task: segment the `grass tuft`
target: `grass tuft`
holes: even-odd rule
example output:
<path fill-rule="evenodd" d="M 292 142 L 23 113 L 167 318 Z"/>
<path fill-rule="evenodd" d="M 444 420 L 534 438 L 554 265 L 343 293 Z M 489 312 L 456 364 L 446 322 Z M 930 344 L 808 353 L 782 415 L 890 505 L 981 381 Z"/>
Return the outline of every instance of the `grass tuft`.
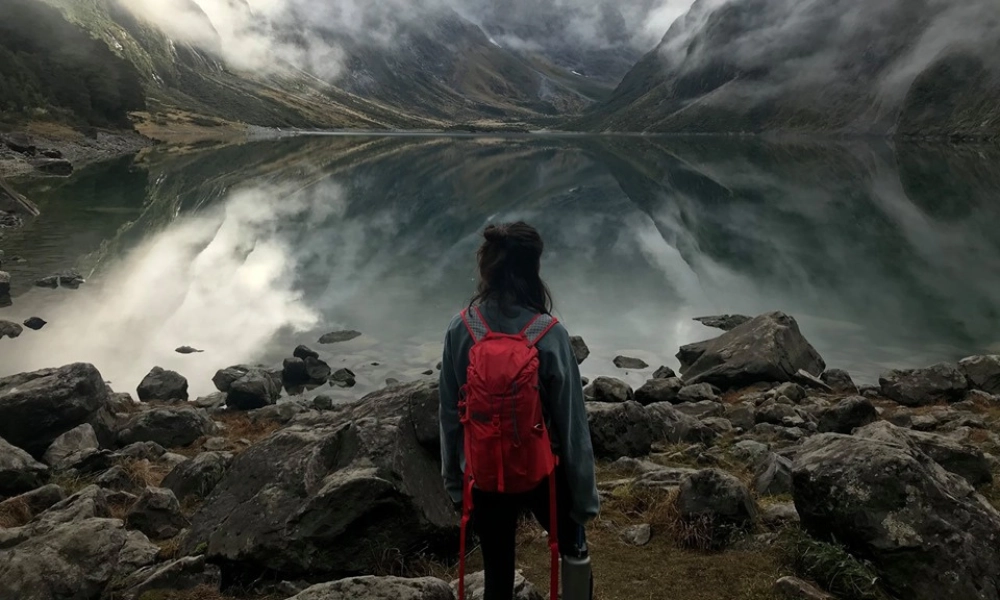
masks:
<path fill-rule="evenodd" d="M 0 504 L 0 529 L 13 528 L 22 526 L 30 522 L 34 515 L 28 502 L 23 498 L 13 498 Z"/>
<path fill-rule="evenodd" d="M 843 547 L 838 544 L 820 541 L 810 537 L 803 531 L 798 528 L 787 530 L 780 546 L 784 562 L 800 576 L 816 582 L 819 586 L 842 600 L 886 600 L 887 596 L 881 589 L 879 579 L 872 565 L 853 556 Z"/>

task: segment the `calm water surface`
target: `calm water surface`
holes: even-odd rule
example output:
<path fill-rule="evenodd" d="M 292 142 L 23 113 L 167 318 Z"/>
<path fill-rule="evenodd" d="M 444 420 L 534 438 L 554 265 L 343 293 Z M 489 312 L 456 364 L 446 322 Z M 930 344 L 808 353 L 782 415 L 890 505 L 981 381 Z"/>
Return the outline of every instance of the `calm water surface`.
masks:
<path fill-rule="evenodd" d="M 1000 348 L 1000 152 L 997 148 L 741 142 L 630 138 L 571 139 L 313 138 L 249 143 L 220 149 L 168 150 L 90 168 L 69 179 L 19 183 L 44 211 L 21 230 L 5 232 L 0 248 L 28 262 L 5 265 L 15 279 L 15 305 L 0 310 L 0 319 L 20 321 L 35 314 L 51 322 L 45 329 L 0 342 L 0 375 L 79 361 L 94 362 L 119 391 L 131 391 L 155 364 L 187 375 L 194 394 L 209 393 L 215 369 L 244 362 L 278 364 L 300 342 L 316 347 L 334 367 L 347 366 L 359 374 L 359 387 L 337 395 L 350 398 L 380 385 L 386 377 L 414 379 L 437 362 L 443 328 L 471 294 L 479 233 L 488 222 L 523 218 L 539 227 L 547 243 L 543 269 L 556 297 L 558 315 L 594 352 L 583 368 L 585 375 L 617 375 L 639 385 L 649 373 L 620 373 L 610 362 L 619 353 L 673 366 L 678 346 L 716 334 L 690 319 L 705 314 L 783 310 L 793 315 L 830 365 L 848 369 L 861 381 L 872 381 L 887 367 L 917 366 Z M 90 281 L 78 291 L 33 289 L 31 281 L 66 268 L 78 268 Z M 320 348 L 315 343 L 321 333 L 354 328 L 366 334 L 353 342 Z M 183 344 L 206 352 L 185 357 L 172 352 Z"/>

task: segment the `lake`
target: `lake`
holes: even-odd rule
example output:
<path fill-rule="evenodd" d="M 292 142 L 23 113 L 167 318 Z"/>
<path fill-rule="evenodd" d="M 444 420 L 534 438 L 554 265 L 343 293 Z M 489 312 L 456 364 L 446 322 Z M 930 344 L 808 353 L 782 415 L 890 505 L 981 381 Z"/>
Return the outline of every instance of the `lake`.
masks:
<path fill-rule="evenodd" d="M 792 314 L 831 367 L 848 369 L 859 382 L 874 382 L 886 368 L 921 366 L 1000 348 L 1000 148 L 987 146 L 908 146 L 858 142 L 821 143 L 713 138 L 596 137 L 471 138 L 337 136 L 260 141 L 225 147 L 167 148 L 82 170 L 69 179 L 17 182 L 18 189 L 37 202 L 43 215 L 0 238 L 0 248 L 27 261 L 3 266 L 14 278 L 14 305 L 0 310 L 0 319 L 19 321 L 36 315 L 50 322 L 43 330 L 0 341 L 0 375 L 80 361 L 94 362 L 117 391 L 132 391 L 153 365 L 176 370 L 188 377 L 193 395 L 210 393 L 215 370 L 239 363 L 279 364 L 301 342 L 319 350 L 334 368 L 348 367 L 357 372 L 359 387 L 334 394 L 351 398 L 382 385 L 386 377 L 413 380 L 437 363 L 444 328 L 473 292 L 480 231 L 491 221 L 523 219 L 538 227 L 547 243 L 542 270 L 555 295 L 557 314 L 574 334 L 583 335 L 593 352 L 582 368 L 585 376 L 617 375 L 638 386 L 652 372 L 624 373 L 611 364 L 617 353 L 675 367 L 678 346 L 717 335 L 691 318 L 720 313 L 757 314 L 778 309 Z M 33 280 L 73 267 L 89 279 L 79 290 L 34 288 Z M 322 347 L 315 344 L 322 333 L 353 328 L 365 334 L 350 342 Z M 205 353 L 180 356 L 175 347 L 192 345 Z"/>

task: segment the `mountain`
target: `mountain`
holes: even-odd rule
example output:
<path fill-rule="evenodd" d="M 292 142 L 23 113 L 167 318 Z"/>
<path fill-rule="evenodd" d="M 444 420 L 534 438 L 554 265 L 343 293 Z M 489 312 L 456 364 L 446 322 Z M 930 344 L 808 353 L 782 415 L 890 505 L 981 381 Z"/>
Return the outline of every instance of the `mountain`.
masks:
<path fill-rule="evenodd" d="M 626 75 L 611 97 L 576 123 L 575 127 L 628 131 L 673 132 L 759 132 L 833 133 L 914 136 L 992 137 L 1000 134 L 1000 107 L 993 100 L 1000 92 L 1000 27 L 994 6 L 985 2 L 949 3 L 942 0 L 892 0 L 872 4 L 855 0 L 810 0 L 802 3 L 777 0 L 698 0 L 686 15 L 674 23 L 657 48 L 648 54 Z"/>
<path fill-rule="evenodd" d="M 0 106 L 11 107 L 5 119 L 54 118 L 77 125 L 102 126 L 127 124 L 129 116 L 145 130 L 190 126 L 211 127 L 229 122 L 274 127 L 384 129 L 388 128 L 437 129 L 462 124 L 550 124 L 568 114 L 576 114 L 609 94 L 613 86 L 560 67 L 543 53 L 504 48 L 475 23 L 450 9 L 385 16 L 391 40 L 340 26 L 335 17 L 305 11 L 274 20 L 254 13 L 245 1 L 163 0 L 157 3 L 125 0 L 5 0 L 0 10 L 4 26 L 21 37 L 3 36 L 0 52 L 19 55 L 32 46 L 58 57 L 74 56 L 74 47 L 87 43 L 88 69 L 103 75 L 90 77 L 91 81 L 123 82 L 129 92 L 115 91 L 116 106 L 109 108 L 82 106 L 94 94 L 47 90 L 23 92 L 20 82 L 47 73 L 42 79 L 63 71 L 51 71 L 54 59 L 26 64 L 8 59 L 0 69 Z M 71 107 L 64 98 L 85 99 Z M 112 109 L 113 115 L 95 114 Z M 28 24 L 45 23 L 41 29 Z"/>

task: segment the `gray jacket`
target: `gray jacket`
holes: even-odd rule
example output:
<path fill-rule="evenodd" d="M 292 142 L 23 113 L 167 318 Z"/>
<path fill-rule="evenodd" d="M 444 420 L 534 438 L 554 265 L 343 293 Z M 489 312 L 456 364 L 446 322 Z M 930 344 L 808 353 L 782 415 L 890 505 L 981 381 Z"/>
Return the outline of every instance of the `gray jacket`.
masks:
<path fill-rule="evenodd" d="M 571 347 L 567 330 L 557 323 L 538 344 L 543 404 L 550 423 L 550 433 L 572 496 L 571 517 L 580 524 L 585 524 L 599 514 L 600 502 L 596 486 L 594 457 L 585 405 L 580 372 Z M 439 414 L 441 433 L 442 474 L 446 488 L 454 502 L 461 502 L 464 461 L 464 441 L 458 413 L 459 392 L 466 381 L 469 351 L 474 342 L 459 314 L 451 321 L 446 334 L 440 378 L 440 401 Z M 499 333 L 514 334 L 520 332 L 537 313 L 517 306 L 504 314 L 497 307 L 487 304 L 479 307 L 490 329 Z"/>

